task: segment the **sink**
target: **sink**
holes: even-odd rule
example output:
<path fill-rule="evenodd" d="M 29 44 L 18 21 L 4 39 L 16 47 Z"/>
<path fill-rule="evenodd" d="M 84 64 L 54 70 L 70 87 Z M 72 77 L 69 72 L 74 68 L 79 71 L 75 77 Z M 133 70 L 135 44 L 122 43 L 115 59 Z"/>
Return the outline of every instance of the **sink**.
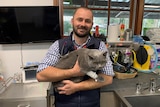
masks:
<path fill-rule="evenodd" d="M 145 96 L 129 96 L 125 97 L 128 102 L 133 106 L 131 107 L 160 107 L 160 95 L 145 95 L 147 96 L 143 95 Z"/>

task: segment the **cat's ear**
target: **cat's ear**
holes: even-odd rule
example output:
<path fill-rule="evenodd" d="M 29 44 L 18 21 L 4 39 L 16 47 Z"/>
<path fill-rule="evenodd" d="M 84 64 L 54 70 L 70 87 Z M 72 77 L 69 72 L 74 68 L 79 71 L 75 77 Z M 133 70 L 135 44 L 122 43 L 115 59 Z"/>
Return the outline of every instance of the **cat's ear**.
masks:
<path fill-rule="evenodd" d="M 103 56 L 107 56 L 107 51 L 105 51 L 104 53 L 103 51 Z"/>

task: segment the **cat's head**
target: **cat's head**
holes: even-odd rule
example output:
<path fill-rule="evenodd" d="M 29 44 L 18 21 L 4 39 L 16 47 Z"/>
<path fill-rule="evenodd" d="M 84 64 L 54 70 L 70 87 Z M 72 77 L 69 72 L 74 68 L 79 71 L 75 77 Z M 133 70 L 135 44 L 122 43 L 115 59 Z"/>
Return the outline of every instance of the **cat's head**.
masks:
<path fill-rule="evenodd" d="M 96 49 L 92 49 L 88 52 L 87 56 L 88 54 L 88 63 L 87 61 L 89 68 L 90 66 L 91 70 L 96 70 L 94 71 L 99 70 L 100 70 L 105 66 L 107 62 L 106 58 L 107 54 L 107 51 L 103 52 L 105 51 L 101 51 Z"/>

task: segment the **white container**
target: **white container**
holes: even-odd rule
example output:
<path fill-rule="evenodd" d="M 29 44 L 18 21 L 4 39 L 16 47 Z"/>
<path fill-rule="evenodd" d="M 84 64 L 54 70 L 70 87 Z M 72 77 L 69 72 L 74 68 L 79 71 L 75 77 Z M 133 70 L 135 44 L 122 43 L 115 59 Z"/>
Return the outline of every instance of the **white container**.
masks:
<path fill-rule="evenodd" d="M 109 25 L 108 28 L 108 33 L 107 42 L 114 42 L 119 41 L 118 38 L 118 37 L 120 34 L 119 24 L 115 24 L 113 25 Z"/>

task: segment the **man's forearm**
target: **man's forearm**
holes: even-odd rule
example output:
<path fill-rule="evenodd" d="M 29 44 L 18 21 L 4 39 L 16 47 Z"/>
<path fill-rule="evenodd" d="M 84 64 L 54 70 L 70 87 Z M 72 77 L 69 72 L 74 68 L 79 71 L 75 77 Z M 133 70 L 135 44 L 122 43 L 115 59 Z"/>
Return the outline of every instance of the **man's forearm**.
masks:
<path fill-rule="evenodd" d="M 100 75 L 105 79 L 104 82 L 95 82 L 94 79 L 90 79 L 85 81 L 83 81 L 77 84 L 77 91 L 89 90 L 93 89 L 100 88 L 107 85 L 112 84 L 113 77 L 112 76 L 108 76 L 104 74 L 100 73 L 102 74 L 98 74 Z"/>
<path fill-rule="evenodd" d="M 42 71 L 38 72 L 36 76 L 37 76 L 37 80 L 43 82 L 54 82 L 69 78 L 72 76 L 74 75 L 72 74 L 74 74 L 72 69 L 67 69 L 63 70 L 58 68 L 53 67 L 49 66 L 51 67 L 48 67 Z"/>

